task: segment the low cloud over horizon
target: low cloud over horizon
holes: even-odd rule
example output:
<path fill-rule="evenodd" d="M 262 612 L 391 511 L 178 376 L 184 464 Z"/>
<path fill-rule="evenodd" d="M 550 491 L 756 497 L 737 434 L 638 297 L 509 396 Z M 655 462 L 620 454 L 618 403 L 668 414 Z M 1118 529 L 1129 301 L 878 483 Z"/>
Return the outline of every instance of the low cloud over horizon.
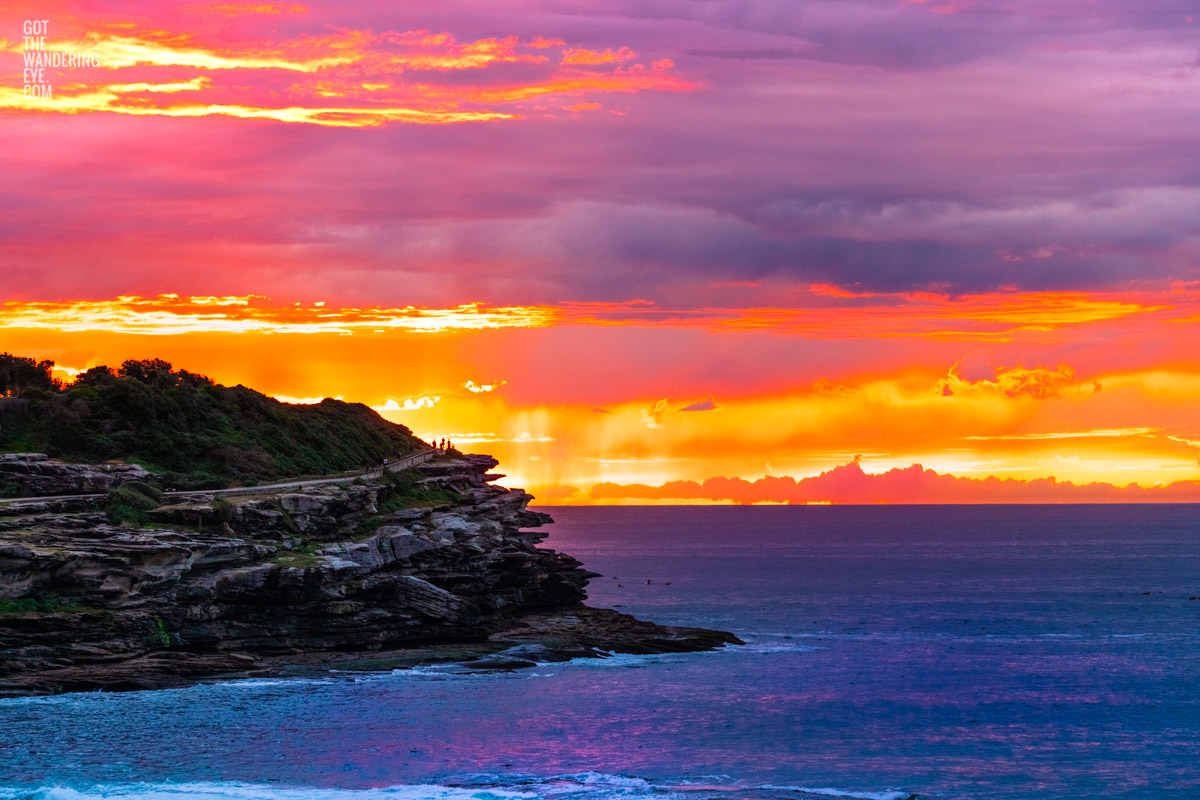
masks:
<path fill-rule="evenodd" d="M 768 476 L 751 481 L 740 478 L 715 477 L 699 482 L 691 480 L 671 481 L 661 485 L 599 483 L 585 493 L 571 487 L 550 487 L 541 502 L 551 504 L 628 502 L 641 500 L 749 504 L 934 504 L 1049 503 L 1200 502 L 1200 481 L 1186 480 L 1146 488 L 1134 483 L 1123 487 L 1101 482 L 1077 484 L 1052 477 L 1033 479 L 970 478 L 939 473 L 918 464 L 874 474 L 864 471 L 858 458 L 813 477 L 797 479 L 787 476 Z"/>

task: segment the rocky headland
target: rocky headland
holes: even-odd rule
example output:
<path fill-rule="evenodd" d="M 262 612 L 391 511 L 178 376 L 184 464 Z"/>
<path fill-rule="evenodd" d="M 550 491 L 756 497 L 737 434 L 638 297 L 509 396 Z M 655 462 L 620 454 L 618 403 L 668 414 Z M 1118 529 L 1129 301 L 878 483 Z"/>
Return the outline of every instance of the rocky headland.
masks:
<path fill-rule="evenodd" d="M 494 485 L 496 462 L 488 456 L 445 456 L 371 482 L 359 479 L 274 490 L 266 486 L 233 494 L 162 493 L 139 466 L 66 464 L 33 454 L 0 456 L 0 472 L 19 494 L 39 499 L 0 503 L 0 696 L 98 689 L 121 690 L 180 686 L 206 676 L 275 674 L 303 669 L 386 669 L 447 660 L 477 669 L 509 669 L 582 656 L 708 650 L 739 641 L 730 633 L 700 629 L 665 627 L 583 604 L 590 573 L 568 555 L 537 547 L 544 537 L 534 529 L 552 520 L 527 508 L 531 495 Z M 93 494 L 97 497 L 45 499 L 42 495 Z"/>

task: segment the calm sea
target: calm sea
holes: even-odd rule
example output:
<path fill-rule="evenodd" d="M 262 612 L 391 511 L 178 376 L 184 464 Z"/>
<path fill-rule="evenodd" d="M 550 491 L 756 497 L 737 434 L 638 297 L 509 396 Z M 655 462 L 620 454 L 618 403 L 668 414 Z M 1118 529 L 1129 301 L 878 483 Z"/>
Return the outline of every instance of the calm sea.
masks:
<path fill-rule="evenodd" d="M 466 675 L 443 669 L 380 675 L 233 682 L 169 691 L 118 694 L 96 693 L 0 701 L 0 798 L 157 798 L 299 800 L 558 798 L 564 800 L 840 797 L 881 798 L 1200 798 L 1200 599 L 1200 506 L 1045 506 L 1037 507 L 815 507 L 550 509 L 558 521 L 547 542 L 606 575 L 592 582 L 592 602 L 663 622 L 733 629 L 749 644 L 716 653 L 578 661 L 508 674 Z"/>

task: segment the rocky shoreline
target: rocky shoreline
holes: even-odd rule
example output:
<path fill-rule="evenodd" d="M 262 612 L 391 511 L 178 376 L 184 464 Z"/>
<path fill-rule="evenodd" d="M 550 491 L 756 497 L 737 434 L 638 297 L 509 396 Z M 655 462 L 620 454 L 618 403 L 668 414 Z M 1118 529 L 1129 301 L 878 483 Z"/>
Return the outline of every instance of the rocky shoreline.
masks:
<path fill-rule="evenodd" d="M 97 689 L 125 690 L 182 686 L 207 677 L 287 674 L 306 669 L 385 669 L 451 661 L 473 669 L 513 669 L 578 657 L 710 650 L 739 641 L 729 632 L 659 626 L 614 611 L 583 606 L 591 573 L 570 556 L 536 546 L 544 537 L 529 529 L 551 521 L 547 515 L 528 511 L 529 494 L 493 485 L 495 461 L 486 455 L 439 459 L 370 484 L 359 481 L 224 497 L 156 495 L 137 470 L 90 469 L 109 478 L 127 494 L 135 487 L 152 496 L 141 525 L 113 524 L 102 503 L 41 501 L 0 505 L 0 697 Z M 74 471 L 51 465 L 37 470 L 39 492 L 52 485 L 41 477 L 58 473 L 78 483 Z M 30 458 L 7 461 L 21 466 L 40 463 Z"/>

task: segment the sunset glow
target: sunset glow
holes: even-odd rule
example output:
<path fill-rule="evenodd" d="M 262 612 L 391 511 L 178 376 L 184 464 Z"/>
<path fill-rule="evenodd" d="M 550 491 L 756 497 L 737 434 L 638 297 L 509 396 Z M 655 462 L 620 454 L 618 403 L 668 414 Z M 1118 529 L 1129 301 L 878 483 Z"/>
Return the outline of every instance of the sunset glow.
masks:
<path fill-rule="evenodd" d="M 627 48 L 599 53 L 547 44 L 545 39 L 523 44 L 515 34 L 460 42 L 451 33 L 419 29 L 381 32 L 345 29 L 332 33 L 263 38 L 247 30 L 244 36 L 229 36 L 228 16 L 309 14 L 304 6 L 215 4 L 188 7 L 177 30 L 147 29 L 128 18 L 81 18 L 73 11 L 56 15 L 53 42 L 44 49 L 26 48 L 24 36 L 0 41 L 0 60 L 17 73 L 30 68 L 67 66 L 74 79 L 46 97 L 29 93 L 24 85 L 0 85 L 0 108 L 35 114 L 103 113 L 142 116 L 197 117 L 217 115 L 339 127 L 368 127 L 391 123 L 440 124 L 520 119 L 523 109 L 502 107 L 537 97 L 555 98 L 607 92 L 690 91 L 694 85 L 667 75 L 669 61 L 606 69 L 636 56 Z M 537 65 L 539 70 L 522 83 L 439 81 L 436 74 L 483 70 L 503 63 Z M 162 75 L 168 69 L 170 81 L 121 80 L 122 76 Z M 559 64 L 544 51 L 557 48 L 563 54 Z M 51 11 L 38 6 L 39 16 Z"/>
<path fill-rule="evenodd" d="M 53 359 L 63 380 L 90 366 L 154 356 L 228 384 L 243 383 L 288 402 L 359 401 L 420 434 L 498 456 L 506 485 L 526 486 L 545 503 L 700 502 L 1006 502 L 1200 499 L 1200 187 L 1195 178 L 1199 82 L 1193 25 L 1177 3 L 1063 5 L 857 1 L 770 12 L 582 3 L 567 16 L 522 1 L 489 9 L 455 2 L 422 9 L 329 3 L 87 4 L 54 0 L 0 11 L 0 166 L 0 351 Z M 44 52 L 82 56 L 99 65 L 46 67 L 52 97 L 30 96 L 24 20 L 49 20 Z"/>

